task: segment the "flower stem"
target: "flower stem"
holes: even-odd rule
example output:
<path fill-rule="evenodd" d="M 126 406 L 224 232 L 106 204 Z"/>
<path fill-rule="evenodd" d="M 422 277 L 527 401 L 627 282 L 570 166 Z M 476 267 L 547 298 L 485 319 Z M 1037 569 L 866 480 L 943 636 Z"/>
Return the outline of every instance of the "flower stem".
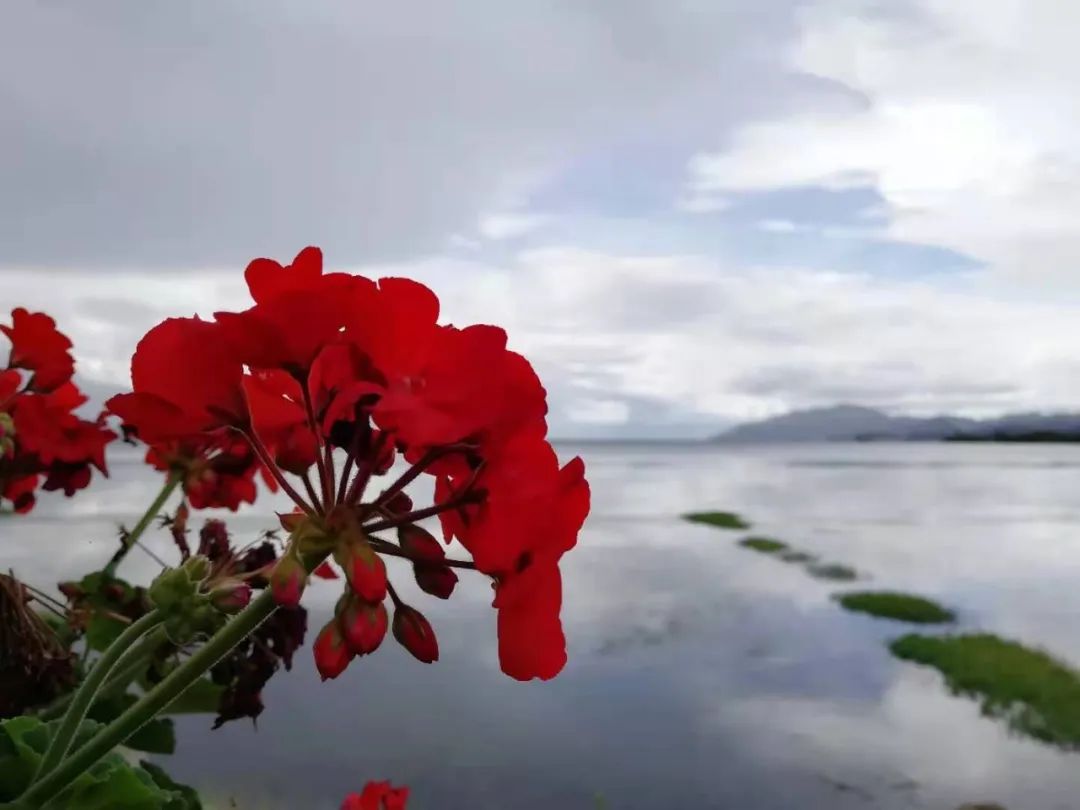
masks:
<path fill-rule="evenodd" d="M 445 558 L 436 562 L 415 557 L 409 554 L 395 544 L 372 536 L 369 541 L 373 549 L 379 553 L 402 558 L 414 563 L 427 564 L 434 566 L 446 566 L 472 570 L 476 570 L 475 562 L 466 560 L 460 560 Z"/>
<path fill-rule="evenodd" d="M 129 626 L 105 651 L 92 668 L 74 695 L 57 732 L 51 741 L 38 770 L 37 779 L 46 778 L 61 762 L 68 751 L 78 729 L 107 677 L 124 654 L 149 631 L 162 623 L 164 616 L 154 609 Z"/>
<path fill-rule="evenodd" d="M 266 590 L 213 636 L 206 644 L 113 721 L 84 744 L 58 766 L 35 783 L 19 798 L 19 802 L 29 807 L 40 807 L 62 791 L 74 780 L 166 708 L 273 613 L 276 608 L 271 592 Z"/>
<path fill-rule="evenodd" d="M 170 474 L 166 479 L 165 483 L 155 499 L 133 529 L 122 538 L 121 546 L 104 568 L 103 573 L 110 577 L 114 575 L 116 569 L 139 539 L 180 483 L 180 477 Z"/>
<path fill-rule="evenodd" d="M 242 433 L 260 460 L 284 492 L 309 516 L 314 516 L 316 509 L 309 505 L 284 476 L 271 455 L 253 428 L 251 431 Z"/>
<path fill-rule="evenodd" d="M 99 696 L 127 687 L 147 666 L 151 658 L 168 639 L 163 629 L 159 627 L 146 635 L 135 645 L 129 648 L 117 662 L 109 676 L 99 691 Z M 77 692 L 73 691 L 54 701 L 39 712 L 37 716 L 46 722 L 62 717 Z"/>

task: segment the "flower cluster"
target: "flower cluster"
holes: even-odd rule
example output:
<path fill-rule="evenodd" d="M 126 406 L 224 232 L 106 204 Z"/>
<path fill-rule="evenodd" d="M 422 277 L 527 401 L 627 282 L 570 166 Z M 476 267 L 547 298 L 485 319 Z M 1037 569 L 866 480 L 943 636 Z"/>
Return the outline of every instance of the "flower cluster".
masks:
<path fill-rule="evenodd" d="M 405 810 L 409 792 L 407 787 L 392 787 L 391 783 L 387 781 L 380 782 L 368 782 L 359 794 L 353 793 L 348 795 L 341 806 L 341 810 Z"/>
<path fill-rule="evenodd" d="M 507 348 L 504 330 L 480 324 L 463 328 L 438 324 L 439 301 L 424 285 L 402 278 L 371 279 L 344 273 L 323 273 L 321 251 L 307 247 L 287 266 L 265 258 L 251 262 L 244 273 L 254 304 L 242 312 L 216 312 L 212 321 L 175 317 L 156 326 L 140 342 L 132 360 L 132 392 L 112 398 L 108 407 L 150 445 L 221 446 L 240 436 L 297 508 L 280 519 L 291 538 L 270 579 L 278 604 L 294 607 L 299 601 L 310 571 L 331 555 L 345 571 L 346 589 L 334 617 L 315 643 L 316 662 L 325 678 L 337 676 L 355 656 L 373 652 L 392 625 L 394 637 L 421 661 L 435 661 L 439 648 L 429 622 L 404 602 L 388 580 L 384 557 L 405 557 L 423 591 L 448 598 L 457 580 L 452 568 L 474 568 L 492 579 L 502 669 L 516 679 L 552 678 L 567 661 L 560 614 L 562 596 L 559 558 L 574 545 L 589 508 L 589 490 L 580 458 L 561 466 L 546 436 L 546 394 L 529 362 Z M 418 522 L 438 515 L 445 541 L 458 540 L 474 559 L 453 561 Z M 423 473 L 434 477 L 434 504 L 416 509 L 404 490 Z M 365 500 L 370 482 L 401 462 L 409 467 L 375 497 Z M 388 597 L 395 611 L 391 622 L 384 603 Z M 395 530 L 397 543 L 380 534 Z"/>
<path fill-rule="evenodd" d="M 101 421 L 90 422 L 75 415 L 74 411 L 87 400 L 71 380 L 74 370 L 70 339 L 57 330 L 55 322 L 48 315 L 15 308 L 10 324 L 0 324 L 0 330 L 12 344 L 6 366 L 0 369 L 0 501 L 7 501 L 16 512 L 27 512 L 33 508 L 39 485 L 48 491 L 62 490 L 69 496 L 90 484 L 92 467 L 106 475 L 105 446 L 116 437 Z"/>

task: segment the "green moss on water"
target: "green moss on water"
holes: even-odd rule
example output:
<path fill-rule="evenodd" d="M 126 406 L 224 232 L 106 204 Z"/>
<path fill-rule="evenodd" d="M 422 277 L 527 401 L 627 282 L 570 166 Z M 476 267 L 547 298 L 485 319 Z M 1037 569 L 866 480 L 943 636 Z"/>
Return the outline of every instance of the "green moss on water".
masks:
<path fill-rule="evenodd" d="M 787 544 L 781 541 L 766 537 L 756 536 L 752 536 L 744 539 L 739 542 L 739 546 L 767 554 L 776 554 L 788 549 Z"/>
<path fill-rule="evenodd" d="M 691 512 L 683 515 L 684 519 L 691 522 L 705 524 L 718 528 L 736 530 L 744 530 L 750 528 L 750 524 L 736 513 L 723 511 Z"/>
<path fill-rule="evenodd" d="M 790 549 L 778 555 L 780 559 L 785 562 L 797 564 L 801 564 L 812 563 L 816 561 L 816 556 L 807 552 L 793 549 Z"/>
<path fill-rule="evenodd" d="M 807 566 L 808 573 L 815 578 L 836 581 L 852 581 L 858 579 L 858 572 L 854 569 L 846 565 L 834 563 L 826 563 L 822 564 L 812 564 Z"/>
<path fill-rule="evenodd" d="M 847 610 L 871 615 L 877 617 L 913 623 L 930 624 L 952 622 L 955 618 L 953 612 L 933 601 L 922 597 L 898 592 L 880 591 L 866 591 L 838 594 L 834 597 Z"/>
<path fill-rule="evenodd" d="M 984 715 L 1004 721 L 1013 731 L 1065 749 L 1080 749 L 1080 673 L 1046 653 L 990 634 L 978 634 L 940 637 L 908 634 L 889 644 L 892 653 L 902 659 L 934 667 L 941 672 L 951 692 L 978 700 Z"/>

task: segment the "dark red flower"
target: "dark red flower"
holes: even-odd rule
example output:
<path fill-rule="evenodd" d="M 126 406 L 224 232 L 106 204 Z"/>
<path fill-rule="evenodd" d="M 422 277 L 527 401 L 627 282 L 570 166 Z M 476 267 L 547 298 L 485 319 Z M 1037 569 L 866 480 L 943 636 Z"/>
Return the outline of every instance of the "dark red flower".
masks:
<path fill-rule="evenodd" d="M 247 441 L 237 434 L 218 431 L 152 445 L 147 453 L 146 461 L 156 469 L 170 473 L 180 479 L 186 496 L 194 509 L 223 508 L 236 511 L 242 503 L 254 503 L 257 495 L 256 478 L 261 472 L 265 484 L 272 491 L 276 491 L 278 485 L 269 475 Z"/>
<path fill-rule="evenodd" d="M 368 782 L 360 794 L 353 793 L 348 795 L 341 806 L 341 810 L 405 810 L 410 788 L 404 787 L 393 788 L 389 781 L 382 782 Z"/>
<path fill-rule="evenodd" d="M 0 324 L 0 330 L 10 339 L 12 344 L 8 365 L 9 369 L 20 368 L 32 372 L 28 389 L 40 392 L 48 392 L 70 380 L 74 371 L 74 360 L 70 353 L 72 342 L 56 328 L 55 320 L 43 313 L 31 313 L 22 307 L 12 310 L 12 325 Z"/>
<path fill-rule="evenodd" d="M 195 318 L 172 318 L 154 327 L 140 342 L 132 359 L 132 377 L 133 393 L 114 396 L 107 403 L 109 410 L 134 427 L 142 440 L 152 444 L 186 437 L 224 426 L 244 426 L 249 419 L 241 385 L 243 362 L 233 353 L 220 325 Z"/>

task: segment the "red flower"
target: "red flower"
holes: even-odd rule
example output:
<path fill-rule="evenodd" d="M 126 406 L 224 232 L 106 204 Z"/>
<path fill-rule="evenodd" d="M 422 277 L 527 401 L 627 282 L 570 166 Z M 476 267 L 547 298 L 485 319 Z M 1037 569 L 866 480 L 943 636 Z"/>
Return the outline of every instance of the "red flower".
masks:
<path fill-rule="evenodd" d="M 206 502 L 234 503 L 254 497 L 253 476 L 259 461 L 298 508 L 279 517 L 290 543 L 268 578 L 277 603 L 297 606 L 311 570 L 332 553 L 348 579 L 344 596 L 316 646 L 316 660 L 324 677 L 336 677 L 354 657 L 378 648 L 386 630 L 385 596 L 394 600 L 393 635 L 419 660 L 430 663 L 439 657 L 436 637 L 424 615 L 403 603 L 388 582 L 384 556 L 406 557 L 422 590 L 439 598 L 451 597 L 457 582 L 456 568 L 477 568 L 495 581 L 501 666 L 515 678 L 551 678 L 564 666 L 566 655 L 561 623 L 560 557 L 573 546 L 589 508 L 589 492 L 580 458 L 562 467 L 546 438 L 546 394 L 529 361 L 508 349 L 506 333 L 494 326 L 440 326 L 438 298 L 425 286 L 405 279 L 370 280 L 339 273 L 323 274 L 321 252 L 307 247 L 287 266 L 265 258 L 253 261 L 244 273 L 255 305 L 240 313 L 218 312 L 212 324 L 194 319 L 167 321 L 142 340 L 133 360 L 134 393 L 111 399 L 110 407 L 150 440 L 188 448 L 245 436 L 251 455 L 223 446 L 182 468 L 190 487 L 203 484 Z M 422 520 L 438 515 L 446 538 L 457 537 L 473 557 L 472 562 L 449 559 L 439 542 L 418 525 Z M 435 477 L 435 504 L 417 507 L 405 490 L 421 473 Z M 399 458 L 412 465 L 378 495 L 364 500 L 374 478 L 387 474 Z M 383 533 L 397 529 L 397 542 Z"/>
<path fill-rule="evenodd" d="M 28 388 L 40 392 L 48 392 L 70 380 L 74 371 L 74 361 L 70 352 L 72 344 L 68 338 L 56 329 L 55 321 L 43 313 L 31 313 L 22 307 L 12 310 L 12 326 L 0 324 L 0 330 L 13 342 L 7 368 L 20 368 L 33 372 Z"/>
<path fill-rule="evenodd" d="M 69 496 L 90 484 L 93 466 L 106 475 L 105 446 L 115 438 L 115 434 L 100 424 L 79 418 L 72 411 L 86 400 L 72 382 L 65 382 L 47 393 L 28 391 L 11 394 L 0 408 L 0 422 L 4 435 L 0 439 L 0 491 L 5 499 L 11 500 L 17 512 L 28 512 L 35 504 L 34 491 L 44 474 L 44 487 L 47 491 L 62 490 Z"/>
<path fill-rule="evenodd" d="M 349 794 L 341 806 L 341 810 L 406 810 L 406 804 L 409 794 L 409 788 L 405 787 L 392 788 L 390 781 L 382 782 L 368 782 L 360 794 Z"/>
<path fill-rule="evenodd" d="M 107 403 L 109 410 L 134 427 L 142 440 L 152 443 L 184 438 L 224 426 L 246 424 L 248 420 L 246 405 L 241 387 L 243 368 L 241 360 L 231 352 L 220 325 L 195 318 L 176 318 L 166 320 L 151 330 L 140 342 L 132 359 L 133 393 L 114 396 Z"/>
<path fill-rule="evenodd" d="M 273 491 L 277 488 L 276 482 L 268 475 L 249 444 L 241 436 L 215 433 L 155 444 L 148 451 L 145 461 L 155 468 L 180 477 L 185 495 L 194 509 L 225 508 L 235 512 L 242 503 L 254 503 L 256 496 L 255 478 L 261 471 L 268 487 Z"/>
<path fill-rule="evenodd" d="M 270 260 L 255 260 L 245 273 L 256 305 L 241 313 L 219 312 L 214 314 L 225 339 L 242 362 L 254 369 L 283 369 L 298 379 L 305 379 L 312 363 L 324 347 L 337 339 L 358 299 L 364 296 L 373 285 L 366 279 L 341 273 L 322 275 L 321 254 L 316 248 L 307 248 L 298 255 L 291 266 L 278 270 Z"/>

